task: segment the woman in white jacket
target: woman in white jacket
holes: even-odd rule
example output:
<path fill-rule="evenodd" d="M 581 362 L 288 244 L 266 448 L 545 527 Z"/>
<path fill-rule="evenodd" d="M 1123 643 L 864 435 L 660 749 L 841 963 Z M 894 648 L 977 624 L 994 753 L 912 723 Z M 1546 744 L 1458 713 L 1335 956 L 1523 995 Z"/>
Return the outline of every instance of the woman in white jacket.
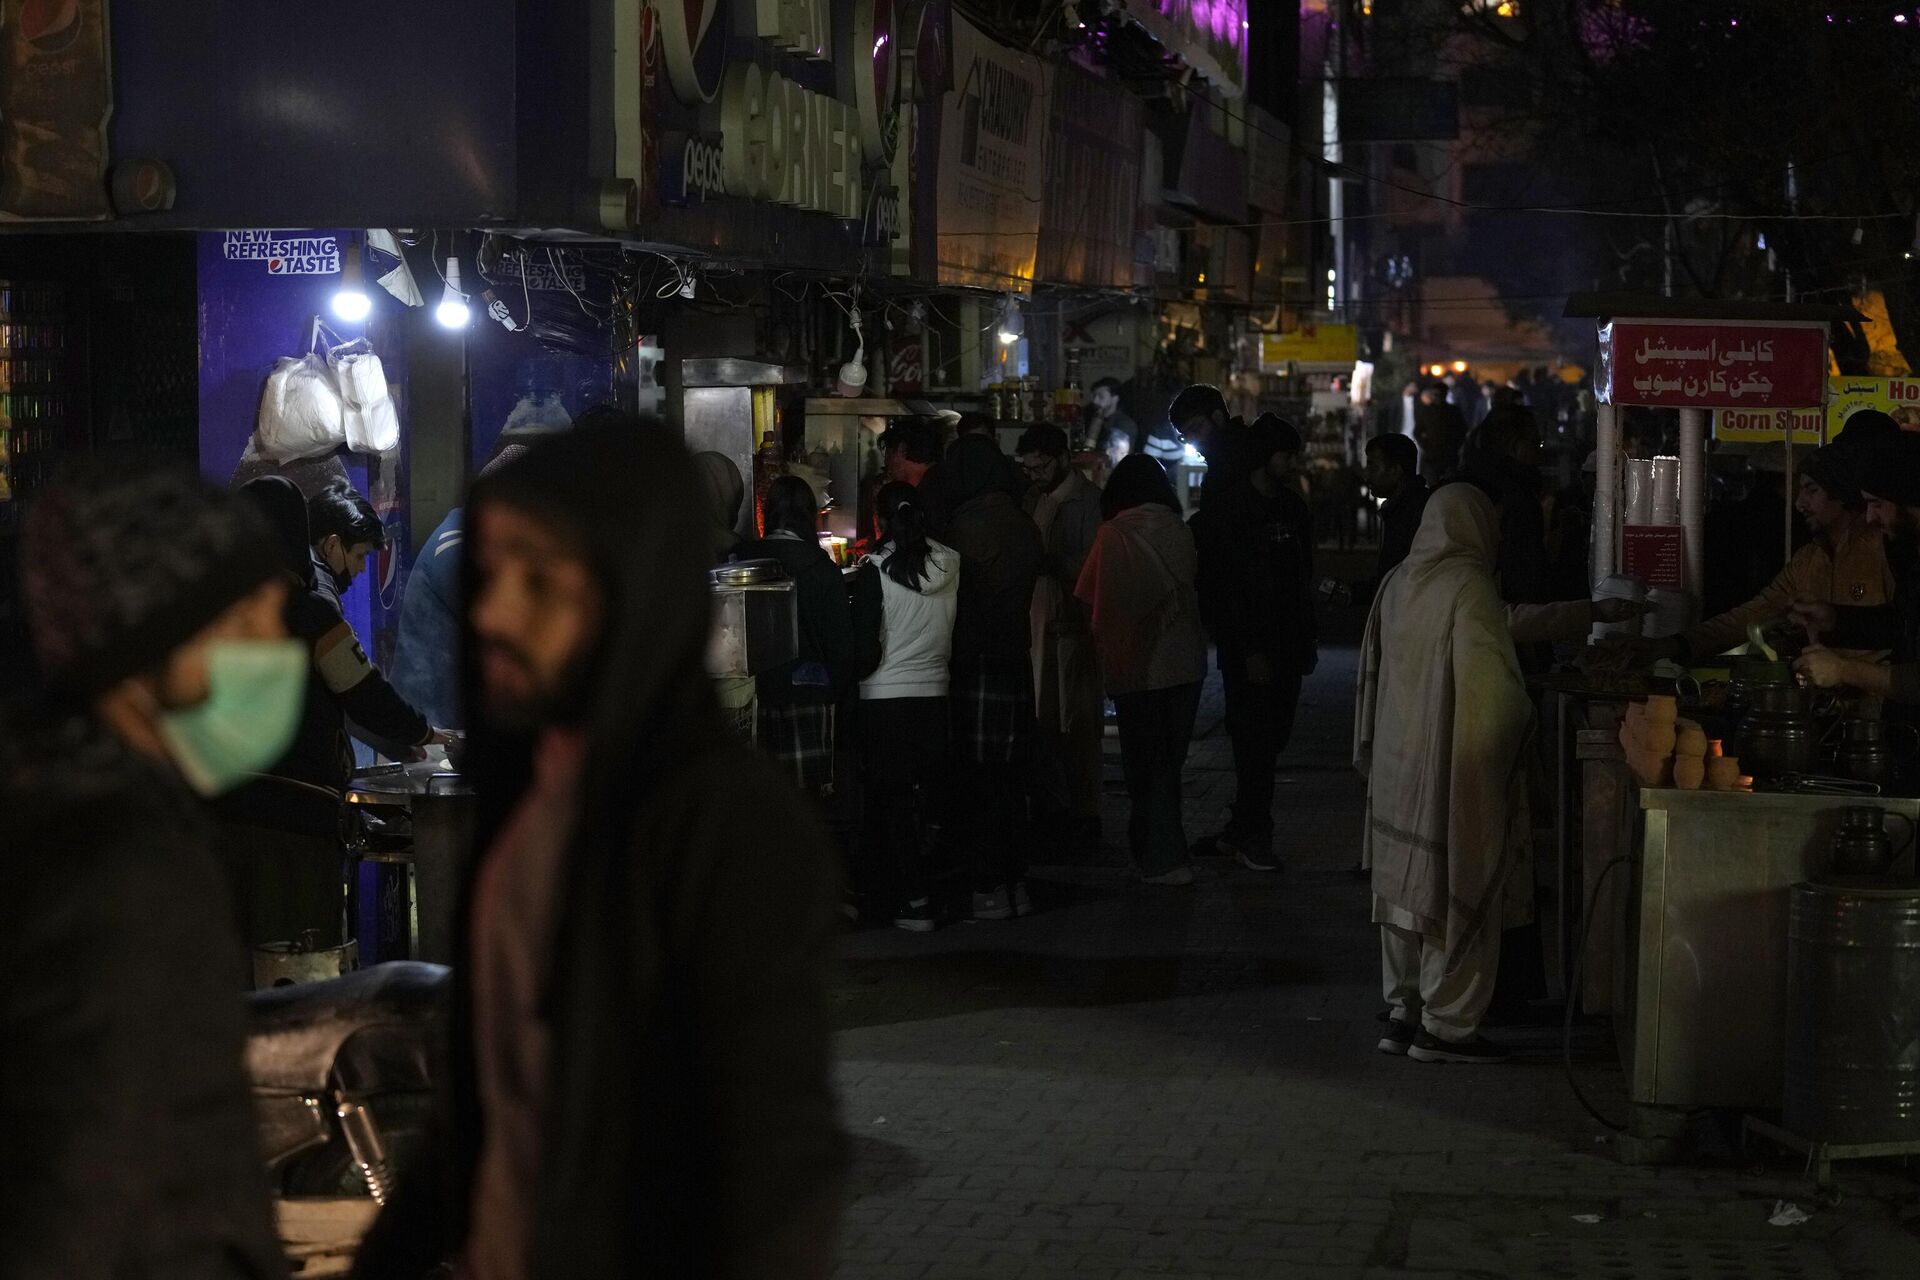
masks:
<path fill-rule="evenodd" d="M 1178 498 L 1161 464 L 1146 455 L 1133 455 L 1116 466 L 1102 497 L 1103 522 L 1074 593 L 1092 610 L 1092 626 L 1107 688 L 1116 704 L 1123 772 L 1130 800 L 1129 839 L 1134 864 L 1145 883 L 1191 885 L 1193 876 L 1181 814 L 1182 773 L 1206 671 L 1206 643 L 1199 619 L 1195 583 L 1197 557 L 1193 536 L 1179 516 Z"/>
<path fill-rule="evenodd" d="M 882 611 L 879 664 L 860 685 L 869 837 L 885 859 L 882 880 L 895 905 L 894 925 L 911 931 L 929 932 L 938 924 L 926 876 L 925 853 L 938 827 L 948 740 L 948 671 L 961 565 L 958 552 L 928 537 L 926 514 L 912 485 L 896 481 L 883 486 L 875 497 L 879 544 L 867 560 L 879 570 Z"/>

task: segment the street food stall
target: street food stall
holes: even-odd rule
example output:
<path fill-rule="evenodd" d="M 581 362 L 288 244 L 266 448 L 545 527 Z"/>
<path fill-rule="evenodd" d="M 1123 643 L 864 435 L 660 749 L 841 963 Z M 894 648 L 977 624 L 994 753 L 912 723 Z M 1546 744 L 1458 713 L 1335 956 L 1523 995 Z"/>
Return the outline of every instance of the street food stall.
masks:
<path fill-rule="evenodd" d="M 1661 1160 L 1677 1155 L 1690 1113 L 1713 1107 L 1749 1113 L 1751 1131 L 1807 1154 L 1823 1173 L 1833 1158 L 1920 1151 L 1920 878 L 1914 874 L 1911 833 L 1920 808 L 1905 782 L 1920 744 L 1903 740 L 1869 700 L 1853 703 L 1798 686 L 1789 664 L 1768 653 L 1712 659 L 1707 667 L 1601 671 L 1561 687 L 1559 881 L 1569 1000 L 1612 1018 L 1631 1108 L 1617 1150 L 1623 1160 Z M 1599 422 L 1592 572 L 1596 590 L 1620 576 L 1682 594 L 1681 625 L 1698 619 L 1705 581 L 1703 481 L 1709 413 L 1741 431 L 1768 431 L 1790 461 L 1794 444 L 1823 439 L 1828 324 L 1849 318 L 1845 309 L 1576 298 L 1568 312 L 1599 322 Z M 1620 447 L 1624 406 L 1678 409 L 1679 444 L 1670 479 L 1649 494 Z"/>

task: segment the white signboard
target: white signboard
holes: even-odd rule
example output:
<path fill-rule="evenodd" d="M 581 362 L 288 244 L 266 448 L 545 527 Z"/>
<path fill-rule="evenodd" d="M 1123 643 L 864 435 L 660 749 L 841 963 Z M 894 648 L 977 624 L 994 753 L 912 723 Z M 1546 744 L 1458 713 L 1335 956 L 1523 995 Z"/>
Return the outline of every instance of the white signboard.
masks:
<path fill-rule="evenodd" d="M 1041 220 L 1048 134 L 1048 70 L 1043 60 L 999 45 L 956 12 L 954 16 L 954 89 L 944 95 L 940 128 L 937 217 L 937 282 L 1000 289 L 1018 288 L 1033 278 Z"/>

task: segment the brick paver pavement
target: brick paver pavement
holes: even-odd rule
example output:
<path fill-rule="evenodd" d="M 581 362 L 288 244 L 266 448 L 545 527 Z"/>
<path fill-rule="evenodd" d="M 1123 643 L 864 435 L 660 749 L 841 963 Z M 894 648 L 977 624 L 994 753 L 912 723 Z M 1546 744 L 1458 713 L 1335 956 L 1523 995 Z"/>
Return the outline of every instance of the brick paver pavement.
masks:
<path fill-rule="evenodd" d="M 878 928 L 849 936 L 837 995 L 841 1091 L 857 1157 L 840 1274 L 852 1280 L 917 1277 L 1412 1276 L 1801 1277 L 1920 1274 L 1911 1223 L 1920 1186 L 1902 1169 L 1846 1170 L 1839 1207 L 1817 1205 L 1795 1167 L 1728 1148 L 1705 1165 L 1663 1169 L 1624 1167 L 1566 1090 L 1552 1032 L 1513 1033 L 1520 1061 L 1496 1068 L 1421 1065 L 1374 1051 L 1378 959 L 1363 884 L 1350 876 L 1362 789 L 1347 765 L 1353 652 L 1333 650 L 1308 687 L 1297 737 L 1283 760 L 1278 844 L 1290 861 L 1284 875 L 1259 875 L 1214 860 L 1191 889 L 1142 887 L 1117 866 L 1037 869 L 1038 915 L 1018 921 L 958 925 L 929 936 Z M 1189 775 L 1190 837 L 1216 830 L 1233 785 L 1215 685 L 1202 709 Z M 1603 1111 L 1622 1113 L 1620 1078 L 1590 1035 L 1583 1074 Z M 1812 1212 L 1802 1227 L 1768 1226 L 1773 1202 L 1786 1197 Z M 1109 787 L 1108 837 L 1123 830 L 1124 799 Z"/>

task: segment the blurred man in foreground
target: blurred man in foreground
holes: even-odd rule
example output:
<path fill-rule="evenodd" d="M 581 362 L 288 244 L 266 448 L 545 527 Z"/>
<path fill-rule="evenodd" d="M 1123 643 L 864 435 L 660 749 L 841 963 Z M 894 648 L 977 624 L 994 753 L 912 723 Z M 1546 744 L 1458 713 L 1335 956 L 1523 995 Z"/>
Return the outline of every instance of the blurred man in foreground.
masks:
<path fill-rule="evenodd" d="M 240 980 L 246 962 L 232 924 L 233 903 L 198 798 L 220 794 L 282 754 L 299 724 L 308 659 L 304 645 L 285 637 L 280 549 L 246 500 L 210 491 L 192 476 L 148 473 L 72 480 L 47 492 L 29 512 L 24 531 L 22 592 L 47 695 L 0 724 L 0 811 L 6 815 L 7 890 L 0 900 L 0 1099 L 0 1276 L 88 1280 L 134 1277 L 278 1278 L 285 1270 L 271 1219 L 261 1148 L 242 1067 Z"/>
<path fill-rule="evenodd" d="M 405 1183 L 363 1248 L 362 1274 L 414 1277 L 449 1259 L 475 1280 L 607 1275 L 824 1277 L 830 1273 L 845 1154 L 830 1081 L 825 972 L 839 919 L 840 876 L 819 820 L 770 766 L 722 731 L 706 680 L 709 546 L 686 532 L 701 527 L 700 486 L 689 457 L 661 425 L 603 409 L 477 484 L 469 500 L 468 641 L 472 735 L 467 767 L 482 800 L 456 1028 L 452 1138 L 437 1188 Z"/>

